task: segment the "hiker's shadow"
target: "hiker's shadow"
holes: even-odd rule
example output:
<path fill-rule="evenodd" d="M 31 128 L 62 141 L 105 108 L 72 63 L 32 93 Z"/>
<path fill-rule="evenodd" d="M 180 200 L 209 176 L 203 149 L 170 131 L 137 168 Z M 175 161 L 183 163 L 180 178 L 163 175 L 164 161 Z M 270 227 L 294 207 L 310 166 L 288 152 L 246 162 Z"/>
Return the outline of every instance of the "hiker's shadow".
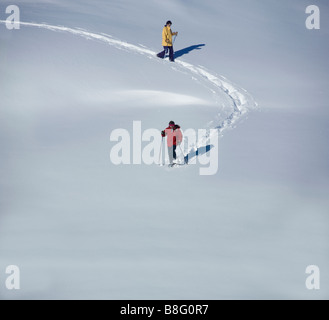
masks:
<path fill-rule="evenodd" d="M 206 45 L 204 44 L 199 44 L 197 45 L 189 46 L 189 47 L 176 51 L 174 57 L 177 58 L 178 58 L 186 54 L 188 54 L 192 51 L 195 50 L 199 50 L 204 46 Z"/>
<path fill-rule="evenodd" d="M 187 163 L 194 159 L 194 161 L 197 161 L 193 158 L 197 158 L 199 156 L 203 155 L 207 153 L 213 148 L 214 148 L 214 145 L 207 145 L 203 147 L 199 147 L 198 149 L 194 150 L 194 149 L 189 152 L 184 158 L 184 162 Z"/>

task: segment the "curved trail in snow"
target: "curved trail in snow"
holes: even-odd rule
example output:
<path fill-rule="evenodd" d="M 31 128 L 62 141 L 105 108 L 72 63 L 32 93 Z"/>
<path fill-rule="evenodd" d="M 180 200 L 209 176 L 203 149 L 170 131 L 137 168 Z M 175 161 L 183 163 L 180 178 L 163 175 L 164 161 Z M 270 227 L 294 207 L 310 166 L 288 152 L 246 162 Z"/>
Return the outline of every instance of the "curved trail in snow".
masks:
<path fill-rule="evenodd" d="M 218 129 L 220 134 L 225 130 L 234 126 L 237 122 L 239 120 L 250 111 L 257 108 L 257 104 L 251 95 L 246 90 L 239 87 L 223 77 L 214 75 L 201 66 L 195 66 L 184 61 L 176 60 L 172 70 L 187 72 L 195 76 L 199 76 L 206 81 L 208 89 L 210 89 L 215 96 L 217 91 L 222 91 L 228 96 L 232 104 L 230 113 L 225 119 L 216 124 L 212 123 L 211 128 Z M 71 34 L 82 37 L 89 40 L 97 40 L 119 49 L 143 55 L 158 61 L 162 61 L 156 57 L 156 52 L 141 46 L 130 44 L 126 42 L 115 39 L 110 35 L 102 33 L 100 34 L 89 32 L 83 29 L 77 28 L 75 29 L 67 27 L 50 25 L 43 23 L 20 22 L 21 26 L 40 28 L 56 32 L 62 32 Z M 7 22 L 0 19 L 0 24 L 4 24 Z M 198 148 L 200 145 L 200 139 L 198 142 Z M 202 144 L 204 143 L 204 139 L 202 139 Z M 203 137 L 206 139 L 209 137 Z"/>

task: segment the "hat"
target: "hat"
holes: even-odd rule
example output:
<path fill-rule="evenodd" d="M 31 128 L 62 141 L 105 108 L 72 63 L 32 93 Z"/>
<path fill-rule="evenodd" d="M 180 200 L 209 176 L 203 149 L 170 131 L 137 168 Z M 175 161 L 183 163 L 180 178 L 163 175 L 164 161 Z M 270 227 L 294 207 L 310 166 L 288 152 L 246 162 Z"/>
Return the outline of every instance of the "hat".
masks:
<path fill-rule="evenodd" d="M 175 124 L 175 122 L 174 121 L 170 121 L 169 124 L 169 126 L 174 126 Z"/>
<path fill-rule="evenodd" d="M 168 24 L 172 25 L 172 23 L 169 19 L 166 24 L 167 26 Z"/>

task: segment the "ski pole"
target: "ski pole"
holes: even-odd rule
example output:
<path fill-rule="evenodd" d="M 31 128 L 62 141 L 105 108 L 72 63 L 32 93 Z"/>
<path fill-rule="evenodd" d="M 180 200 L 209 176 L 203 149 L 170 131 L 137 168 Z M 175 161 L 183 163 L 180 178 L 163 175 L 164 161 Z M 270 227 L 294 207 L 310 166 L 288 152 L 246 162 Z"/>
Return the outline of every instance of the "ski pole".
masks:
<path fill-rule="evenodd" d="M 163 138 L 162 136 L 162 138 L 160 148 L 159 157 L 159 161 L 158 162 L 160 166 L 162 163 L 162 161 L 160 164 L 160 161 L 162 153 Z"/>
<path fill-rule="evenodd" d="M 184 164 L 186 163 L 185 158 L 184 152 L 183 151 L 181 147 L 181 145 L 179 145 L 180 150 L 183 156 Z"/>

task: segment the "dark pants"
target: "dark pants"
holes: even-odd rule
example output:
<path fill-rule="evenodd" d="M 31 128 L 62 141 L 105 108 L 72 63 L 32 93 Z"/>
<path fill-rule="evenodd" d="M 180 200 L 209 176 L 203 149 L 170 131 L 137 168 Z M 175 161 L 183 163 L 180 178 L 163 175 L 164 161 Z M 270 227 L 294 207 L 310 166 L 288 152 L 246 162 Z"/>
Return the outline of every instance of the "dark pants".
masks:
<path fill-rule="evenodd" d="M 168 147 L 168 151 L 170 164 L 172 164 L 174 159 L 175 161 L 176 159 L 176 145 L 172 145 L 174 146 Z"/>
<path fill-rule="evenodd" d="M 169 49 L 169 59 L 170 61 L 174 61 L 174 53 L 173 46 L 164 46 L 164 51 L 163 51 L 156 55 L 158 56 L 158 57 L 163 59 L 168 51 Z"/>

